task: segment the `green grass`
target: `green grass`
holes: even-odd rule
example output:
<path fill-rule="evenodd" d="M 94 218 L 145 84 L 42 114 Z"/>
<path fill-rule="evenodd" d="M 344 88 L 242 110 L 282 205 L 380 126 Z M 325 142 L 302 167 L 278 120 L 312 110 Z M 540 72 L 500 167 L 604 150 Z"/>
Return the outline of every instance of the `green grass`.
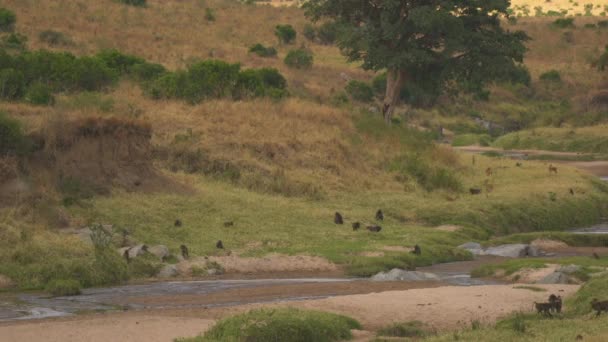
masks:
<path fill-rule="evenodd" d="M 608 258 L 604 257 L 597 259 L 590 257 L 574 257 L 552 258 L 534 258 L 516 259 L 508 260 L 499 264 L 490 264 L 481 266 L 473 270 L 470 274 L 474 277 L 481 277 L 492 276 L 499 270 L 503 270 L 505 275 L 510 275 L 523 269 L 535 269 L 544 268 L 548 264 L 570 265 L 572 264 L 582 266 L 580 273 L 574 275 L 579 278 L 586 278 L 591 274 L 599 271 L 603 268 L 608 267 Z"/>
<path fill-rule="evenodd" d="M 244 341 L 253 342 L 279 341 L 284 342 L 326 342 L 352 339 L 351 329 L 361 329 L 361 325 L 355 320 L 345 316 L 322 312 L 287 308 L 285 309 L 266 309 L 254 310 L 222 320 L 203 335 L 199 337 L 175 340 L 181 342 L 205 342 L 209 341 L 236 342 Z"/>
<path fill-rule="evenodd" d="M 583 127 L 574 129 L 564 128 L 541 128 L 516 132 L 508 134 L 497 139 L 492 146 L 508 149 L 537 149 L 555 151 L 582 152 L 608 154 L 608 126 L 599 126 Z"/>
<path fill-rule="evenodd" d="M 520 286 L 515 286 L 512 288 L 517 289 L 522 289 L 531 291 L 536 292 L 546 292 L 547 290 L 545 289 L 533 286 L 522 285 Z"/>
<path fill-rule="evenodd" d="M 455 136 L 452 142 L 452 146 L 467 146 L 474 145 L 485 146 L 489 146 L 492 141 L 492 137 L 487 134 L 461 134 Z"/>
<path fill-rule="evenodd" d="M 46 285 L 45 291 L 55 296 L 71 296 L 78 295 L 82 292 L 80 290 L 81 286 L 79 282 L 75 280 L 53 280 Z"/>
<path fill-rule="evenodd" d="M 552 240 L 563 242 L 570 246 L 608 247 L 608 236 L 600 234 L 576 234 L 565 232 L 531 232 L 527 233 L 515 234 L 503 237 L 500 237 L 488 240 L 484 245 L 489 246 L 496 246 L 505 244 L 522 243 L 528 244 L 537 239 Z"/>
<path fill-rule="evenodd" d="M 399 337 L 418 338 L 422 338 L 433 334 L 427 330 L 429 329 L 421 322 L 419 321 L 408 321 L 410 322 L 396 323 L 378 330 L 377 334 L 378 336 Z"/>

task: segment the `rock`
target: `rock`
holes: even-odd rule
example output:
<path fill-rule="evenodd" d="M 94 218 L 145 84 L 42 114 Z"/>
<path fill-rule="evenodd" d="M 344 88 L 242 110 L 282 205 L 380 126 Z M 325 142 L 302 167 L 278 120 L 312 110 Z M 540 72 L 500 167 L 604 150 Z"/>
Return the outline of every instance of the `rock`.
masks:
<path fill-rule="evenodd" d="M 76 232 L 76 234 L 80 240 L 88 244 L 92 244 L 91 236 L 91 232 L 90 228 L 86 227 Z"/>
<path fill-rule="evenodd" d="M 559 267 L 556 271 L 559 272 L 561 272 L 567 274 L 571 274 L 579 271 L 583 268 L 581 266 L 577 265 L 567 265 Z"/>
<path fill-rule="evenodd" d="M 148 248 L 148 252 L 156 256 L 162 261 L 166 260 L 171 254 L 169 250 L 166 246 L 162 245 L 159 245 Z"/>
<path fill-rule="evenodd" d="M 432 273 L 421 272 L 417 271 L 408 271 L 400 269 L 393 269 L 388 272 L 381 272 L 371 277 L 372 281 L 428 281 L 430 280 L 435 281 L 441 280 L 438 276 Z"/>
<path fill-rule="evenodd" d="M 165 265 L 159 272 L 157 276 L 160 278 L 170 278 L 175 277 L 179 275 L 179 271 L 176 265 Z"/>
<path fill-rule="evenodd" d="M 543 284 L 566 284 L 570 283 L 569 278 L 565 273 L 560 272 L 556 271 L 556 272 L 550 274 L 545 277 L 536 283 Z"/>
<path fill-rule="evenodd" d="M 506 245 L 497 246 L 486 249 L 484 254 L 498 256 L 514 258 L 523 257 L 527 256 L 529 247 L 529 245 L 523 244 L 508 244 Z"/>
<path fill-rule="evenodd" d="M 529 245 L 526 251 L 526 256 L 531 257 L 536 257 L 543 256 L 544 254 L 542 250 L 536 246 L 530 245 Z"/>
<path fill-rule="evenodd" d="M 468 242 L 459 246 L 458 247 L 458 248 L 466 250 L 470 252 L 474 255 L 483 255 L 484 253 L 482 246 L 478 243 L 472 242 Z"/>
<path fill-rule="evenodd" d="M 129 258 L 133 259 L 139 256 L 146 255 L 144 254 L 148 253 L 148 247 L 144 244 L 140 244 L 130 248 L 128 254 L 129 252 Z"/>
<path fill-rule="evenodd" d="M 11 288 L 15 286 L 15 283 L 8 277 L 1 274 L 0 275 L 0 289 L 7 289 Z"/>

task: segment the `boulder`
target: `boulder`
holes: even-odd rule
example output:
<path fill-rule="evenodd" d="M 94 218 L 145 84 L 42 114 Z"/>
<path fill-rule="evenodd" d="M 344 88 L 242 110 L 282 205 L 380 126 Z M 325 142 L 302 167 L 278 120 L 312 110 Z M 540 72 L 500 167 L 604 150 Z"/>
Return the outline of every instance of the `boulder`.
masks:
<path fill-rule="evenodd" d="M 560 267 L 555 271 L 560 272 L 567 274 L 571 274 L 579 271 L 583 268 L 581 267 L 582 266 L 570 264 L 572 265 L 565 265 Z"/>
<path fill-rule="evenodd" d="M 523 257 L 527 256 L 529 248 L 529 245 L 523 244 L 506 244 L 508 245 L 503 245 L 492 247 L 486 249 L 484 254 L 489 255 L 497 256 L 514 258 Z"/>
<path fill-rule="evenodd" d="M 169 250 L 166 246 L 162 245 L 156 245 L 158 246 L 153 246 L 149 248 L 148 247 L 148 252 L 154 255 L 160 259 L 162 261 L 166 260 L 171 254 Z"/>
<path fill-rule="evenodd" d="M 542 279 L 537 282 L 537 283 L 542 284 L 566 284 L 570 283 L 569 278 L 565 273 L 556 271 L 548 275 Z"/>
<path fill-rule="evenodd" d="M 129 257 L 129 258 L 133 259 L 139 256 L 146 255 L 144 254 L 148 253 L 148 246 L 147 246 L 144 244 L 140 244 L 138 245 L 137 245 L 128 249 Z"/>
<path fill-rule="evenodd" d="M 408 271 L 400 269 L 393 269 L 388 272 L 381 272 L 371 277 L 371 281 L 430 281 L 428 280 L 435 281 L 441 280 L 438 276 L 432 273 L 421 272 L 417 271 Z"/>
<path fill-rule="evenodd" d="M 468 242 L 457 247 L 468 251 L 474 255 L 483 255 L 484 253 L 482 246 L 478 243 L 472 242 Z"/>
<path fill-rule="evenodd" d="M 179 271 L 176 265 L 165 265 L 159 272 L 157 276 L 160 278 L 170 278 L 175 277 L 179 275 Z"/>

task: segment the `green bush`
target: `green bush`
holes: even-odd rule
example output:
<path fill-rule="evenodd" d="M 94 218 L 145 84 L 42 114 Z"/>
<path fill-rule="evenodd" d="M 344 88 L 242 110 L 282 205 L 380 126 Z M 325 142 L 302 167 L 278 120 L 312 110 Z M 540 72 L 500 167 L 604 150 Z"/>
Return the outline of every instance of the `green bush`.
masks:
<path fill-rule="evenodd" d="M 38 37 L 40 41 L 45 43 L 51 46 L 66 46 L 73 45 L 72 41 L 69 37 L 62 33 L 57 31 L 51 30 L 46 30 L 41 32 L 40 32 Z"/>
<path fill-rule="evenodd" d="M 345 89 L 347 93 L 351 96 L 352 99 L 363 102 L 370 102 L 373 100 L 374 94 L 373 88 L 371 86 L 364 82 L 353 80 L 348 83 Z"/>
<path fill-rule="evenodd" d="M 303 49 L 297 49 L 295 50 L 290 50 L 284 60 L 284 63 L 289 67 L 297 69 L 310 69 L 313 64 L 313 54 L 309 50 Z"/>
<path fill-rule="evenodd" d="M 314 41 L 316 37 L 316 31 L 314 27 L 314 26 L 309 23 L 308 23 L 304 25 L 303 32 L 302 32 L 304 37 L 308 40 L 310 41 Z"/>
<path fill-rule="evenodd" d="M 321 44 L 330 45 L 335 43 L 339 36 L 341 27 L 341 24 L 334 22 L 327 22 L 323 24 L 318 28 L 317 35 L 318 39 Z"/>
<path fill-rule="evenodd" d="M 432 165 L 419 154 L 414 154 L 401 157 L 393 162 L 389 169 L 398 172 L 403 176 L 399 179 L 407 180 L 408 176 L 413 177 L 419 185 L 428 191 L 432 191 L 441 189 L 450 191 L 459 192 L 463 190 L 463 186 L 459 178 L 453 170 L 440 166 Z"/>
<path fill-rule="evenodd" d="M 608 20 L 602 20 L 597 22 L 597 27 L 600 28 L 608 28 Z"/>
<path fill-rule="evenodd" d="M 552 26 L 563 29 L 570 28 L 575 28 L 574 19 L 575 18 L 558 18 L 560 19 L 556 19 L 552 24 Z"/>
<path fill-rule="evenodd" d="M 222 320 L 201 337 L 190 339 L 185 339 L 181 341 L 237 341 L 260 342 L 272 341 L 291 342 L 307 342 L 311 341 L 322 342 L 338 341 L 352 338 L 351 329 L 361 329 L 361 325 L 355 320 L 345 316 L 317 311 L 312 311 L 288 308 L 284 309 L 266 309 L 254 310 Z"/>
<path fill-rule="evenodd" d="M 206 8 L 205 11 L 205 19 L 208 21 L 212 22 L 216 20 L 216 18 L 214 10 L 210 8 Z"/>
<path fill-rule="evenodd" d="M 559 71 L 555 70 L 552 70 L 545 72 L 540 75 L 539 78 L 541 81 L 550 82 L 560 83 L 562 80 Z"/>
<path fill-rule="evenodd" d="M 26 86 L 24 77 L 22 73 L 12 68 L 0 70 L 0 98 L 8 100 L 14 100 L 22 98 L 25 93 Z"/>
<path fill-rule="evenodd" d="M 275 57 L 277 54 L 277 50 L 273 47 L 266 47 L 263 45 L 259 43 L 258 43 L 250 47 L 249 51 L 250 53 L 254 53 L 261 57 Z"/>
<path fill-rule="evenodd" d="M 1 44 L 1 49 L 22 51 L 26 49 L 27 37 L 21 34 L 17 33 L 10 33 L 9 35 L 2 37 Z"/>
<path fill-rule="evenodd" d="M 379 336 L 401 337 L 416 338 L 423 338 L 429 334 L 424 330 L 424 324 L 419 321 L 409 321 L 411 322 L 400 323 L 396 323 L 390 326 L 383 328 L 378 331 Z"/>
<path fill-rule="evenodd" d="M 81 284 L 76 280 L 68 279 L 70 280 L 59 279 L 61 280 L 54 280 L 48 283 L 46 287 L 45 286 L 45 291 L 56 297 L 63 296 L 72 296 L 81 294 Z"/>
<path fill-rule="evenodd" d="M 117 73 L 122 75 L 130 73 L 132 67 L 136 65 L 145 63 L 145 60 L 139 57 L 134 56 L 121 53 L 120 51 L 113 49 L 108 50 L 104 50 L 98 53 L 96 57 L 103 61 L 105 65 L 111 69 L 115 70 Z"/>
<path fill-rule="evenodd" d="M 163 65 L 145 62 L 144 63 L 136 64 L 131 67 L 129 71 L 132 76 L 136 79 L 142 81 L 148 81 L 159 78 L 159 77 L 167 72 L 166 68 Z"/>
<path fill-rule="evenodd" d="M 53 97 L 52 90 L 48 86 L 42 83 L 34 83 L 28 87 L 27 91 L 25 94 L 25 100 L 30 103 L 36 105 L 50 105 L 54 104 L 55 100 L 54 95 Z"/>
<path fill-rule="evenodd" d="M 128 5 L 139 7 L 145 7 L 147 4 L 147 0 L 118 0 L 118 2 Z"/>
<path fill-rule="evenodd" d="M 128 269 L 129 275 L 139 278 L 147 278 L 156 276 L 163 266 L 163 263 L 159 261 L 157 257 L 151 254 L 147 254 L 133 259 L 131 261 L 128 265 Z"/>
<path fill-rule="evenodd" d="M 297 34 L 295 30 L 291 25 L 287 24 L 285 25 L 277 25 L 275 28 L 275 34 L 281 44 L 290 44 L 294 42 Z"/>
<path fill-rule="evenodd" d="M 0 156 L 9 155 L 18 155 L 28 151 L 29 142 L 23 131 L 23 130 L 19 121 L 9 118 L 5 112 L 0 111 Z"/>
<path fill-rule="evenodd" d="M 5 8 L 0 8 L 0 32 L 13 32 L 16 21 L 16 15 L 11 11 Z"/>

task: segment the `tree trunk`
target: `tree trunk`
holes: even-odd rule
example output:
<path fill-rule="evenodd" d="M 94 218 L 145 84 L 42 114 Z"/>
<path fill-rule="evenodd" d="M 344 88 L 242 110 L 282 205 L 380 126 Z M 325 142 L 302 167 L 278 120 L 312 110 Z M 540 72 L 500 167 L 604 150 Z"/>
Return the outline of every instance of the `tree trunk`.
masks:
<path fill-rule="evenodd" d="M 386 92 L 383 105 L 382 111 L 385 122 L 390 125 L 393 113 L 395 108 L 399 101 L 401 90 L 406 80 L 406 72 L 402 70 L 394 69 L 389 69 L 387 72 L 387 81 Z"/>

